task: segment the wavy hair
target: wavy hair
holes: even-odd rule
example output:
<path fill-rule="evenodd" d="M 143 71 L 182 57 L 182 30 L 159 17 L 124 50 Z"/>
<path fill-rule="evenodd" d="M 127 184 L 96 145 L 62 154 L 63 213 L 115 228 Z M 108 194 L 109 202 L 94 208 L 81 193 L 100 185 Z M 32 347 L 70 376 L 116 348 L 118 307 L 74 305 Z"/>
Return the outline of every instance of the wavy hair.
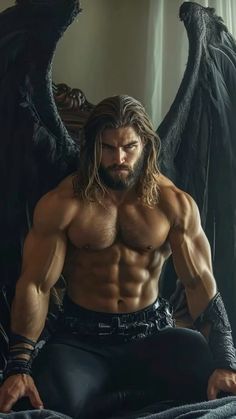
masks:
<path fill-rule="evenodd" d="M 138 194 L 142 203 L 147 206 L 151 207 L 155 206 L 158 201 L 159 192 L 158 181 L 158 177 L 160 173 L 158 165 L 158 157 L 160 149 L 160 140 L 153 128 L 151 121 L 141 103 L 132 97 L 125 95 L 120 95 L 107 98 L 100 102 L 93 110 L 84 128 L 84 133 L 81 146 L 80 161 L 80 166 L 74 180 L 74 192 L 84 200 L 102 202 L 102 198 L 106 193 L 106 188 L 99 176 L 99 166 L 101 161 L 102 147 L 101 143 L 103 131 L 109 128 L 133 127 L 137 134 L 144 143 L 144 162 L 143 173 L 140 177 L 137 184 Z"/>

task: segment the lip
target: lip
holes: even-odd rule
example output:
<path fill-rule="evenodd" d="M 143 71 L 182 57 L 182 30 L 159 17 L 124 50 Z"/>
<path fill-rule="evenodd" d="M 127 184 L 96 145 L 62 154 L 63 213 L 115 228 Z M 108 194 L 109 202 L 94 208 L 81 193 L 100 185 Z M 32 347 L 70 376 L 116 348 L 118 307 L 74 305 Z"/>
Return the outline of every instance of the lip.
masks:
<path fill-rule="evenodd" d="M 129 169 L 124 167 L 118 168 L 120 167 L 111 169 L 113 171 L 129 171 Z"/>
<path fill-rule="evenodd" d="M 129 172 L 128 169 L 113 169 L 112 171 L 116 173 L 124 173 L 122 172 L 126 173 Z"/>

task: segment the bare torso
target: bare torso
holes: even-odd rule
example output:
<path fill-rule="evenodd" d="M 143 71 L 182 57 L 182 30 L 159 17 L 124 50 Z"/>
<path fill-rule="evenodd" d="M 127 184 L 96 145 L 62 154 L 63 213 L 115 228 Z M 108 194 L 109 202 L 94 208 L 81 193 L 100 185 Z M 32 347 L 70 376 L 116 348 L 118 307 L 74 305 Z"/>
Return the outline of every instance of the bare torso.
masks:
<path fill-rule="evenodd" d="M 163 188 L 169 188 L 174 185 L 162 176 L 162 186 L 160 190 L 160 205 L 156 208 L 144 207 L 137 198 L 128 196 L 119 205 L 108 198 L 104 202 L 104 206 L 94 203 L 83 203 L 73 196 L 71 204 L 74 208 L 72 220 L 67 229 L 68 244 L 66 257 L 63 272 L 68 284 L 68 294 L 75 303 L 92 310 L 108 312 L 129 312 L 141 309 L 153 303 L 158 295 L 158 281 L 164 263 L 171 253 L 168 241 L 168 236 L 170 229 L 170 219 L 166 210 L 166 205 L 162 203 Z M 61 184 L 62 191 L 73 194 L 71 177 Z"/>

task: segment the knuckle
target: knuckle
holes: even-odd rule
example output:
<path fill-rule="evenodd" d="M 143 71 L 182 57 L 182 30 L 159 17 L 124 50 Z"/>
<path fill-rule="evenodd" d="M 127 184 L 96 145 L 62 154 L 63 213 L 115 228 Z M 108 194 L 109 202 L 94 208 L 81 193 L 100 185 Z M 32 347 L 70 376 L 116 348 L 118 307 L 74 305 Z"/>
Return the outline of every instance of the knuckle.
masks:
<path fill-rule="evenodd" d="M 35 393 L 34 389 L 30 388 L 27 390 L 27 394 L 33 396 L 31 395 L 35 395 Z"/>
<path fill-rule="evenodd" d="M 29 388 L 27 392 L 28 394 L 29 395 L 34 396 L 36 399 L 38 397 L 38 393 L 36 389 L 34 388 Z"/>

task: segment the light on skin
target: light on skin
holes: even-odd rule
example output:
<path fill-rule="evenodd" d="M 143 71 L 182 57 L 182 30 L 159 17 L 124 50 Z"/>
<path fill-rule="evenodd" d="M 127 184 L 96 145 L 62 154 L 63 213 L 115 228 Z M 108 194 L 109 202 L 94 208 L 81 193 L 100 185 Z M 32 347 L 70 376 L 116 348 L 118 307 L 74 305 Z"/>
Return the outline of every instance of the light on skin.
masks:
<path fill-rule="evenodd" d="M 102 152 L 100 165 L 100 169 L 103 173 L 101 173 L 101 177 L 105 185 L 112 190 L 128 190 L 133 186 L 140 174 L 142 163 L 144 145 L 141 138 L 132 126 L 128 126 L 128 127 L 105 129 L 103 133 L 101 141 L 102 145 Z M 106 180 L 110 178 L 110 182 Z"/>

